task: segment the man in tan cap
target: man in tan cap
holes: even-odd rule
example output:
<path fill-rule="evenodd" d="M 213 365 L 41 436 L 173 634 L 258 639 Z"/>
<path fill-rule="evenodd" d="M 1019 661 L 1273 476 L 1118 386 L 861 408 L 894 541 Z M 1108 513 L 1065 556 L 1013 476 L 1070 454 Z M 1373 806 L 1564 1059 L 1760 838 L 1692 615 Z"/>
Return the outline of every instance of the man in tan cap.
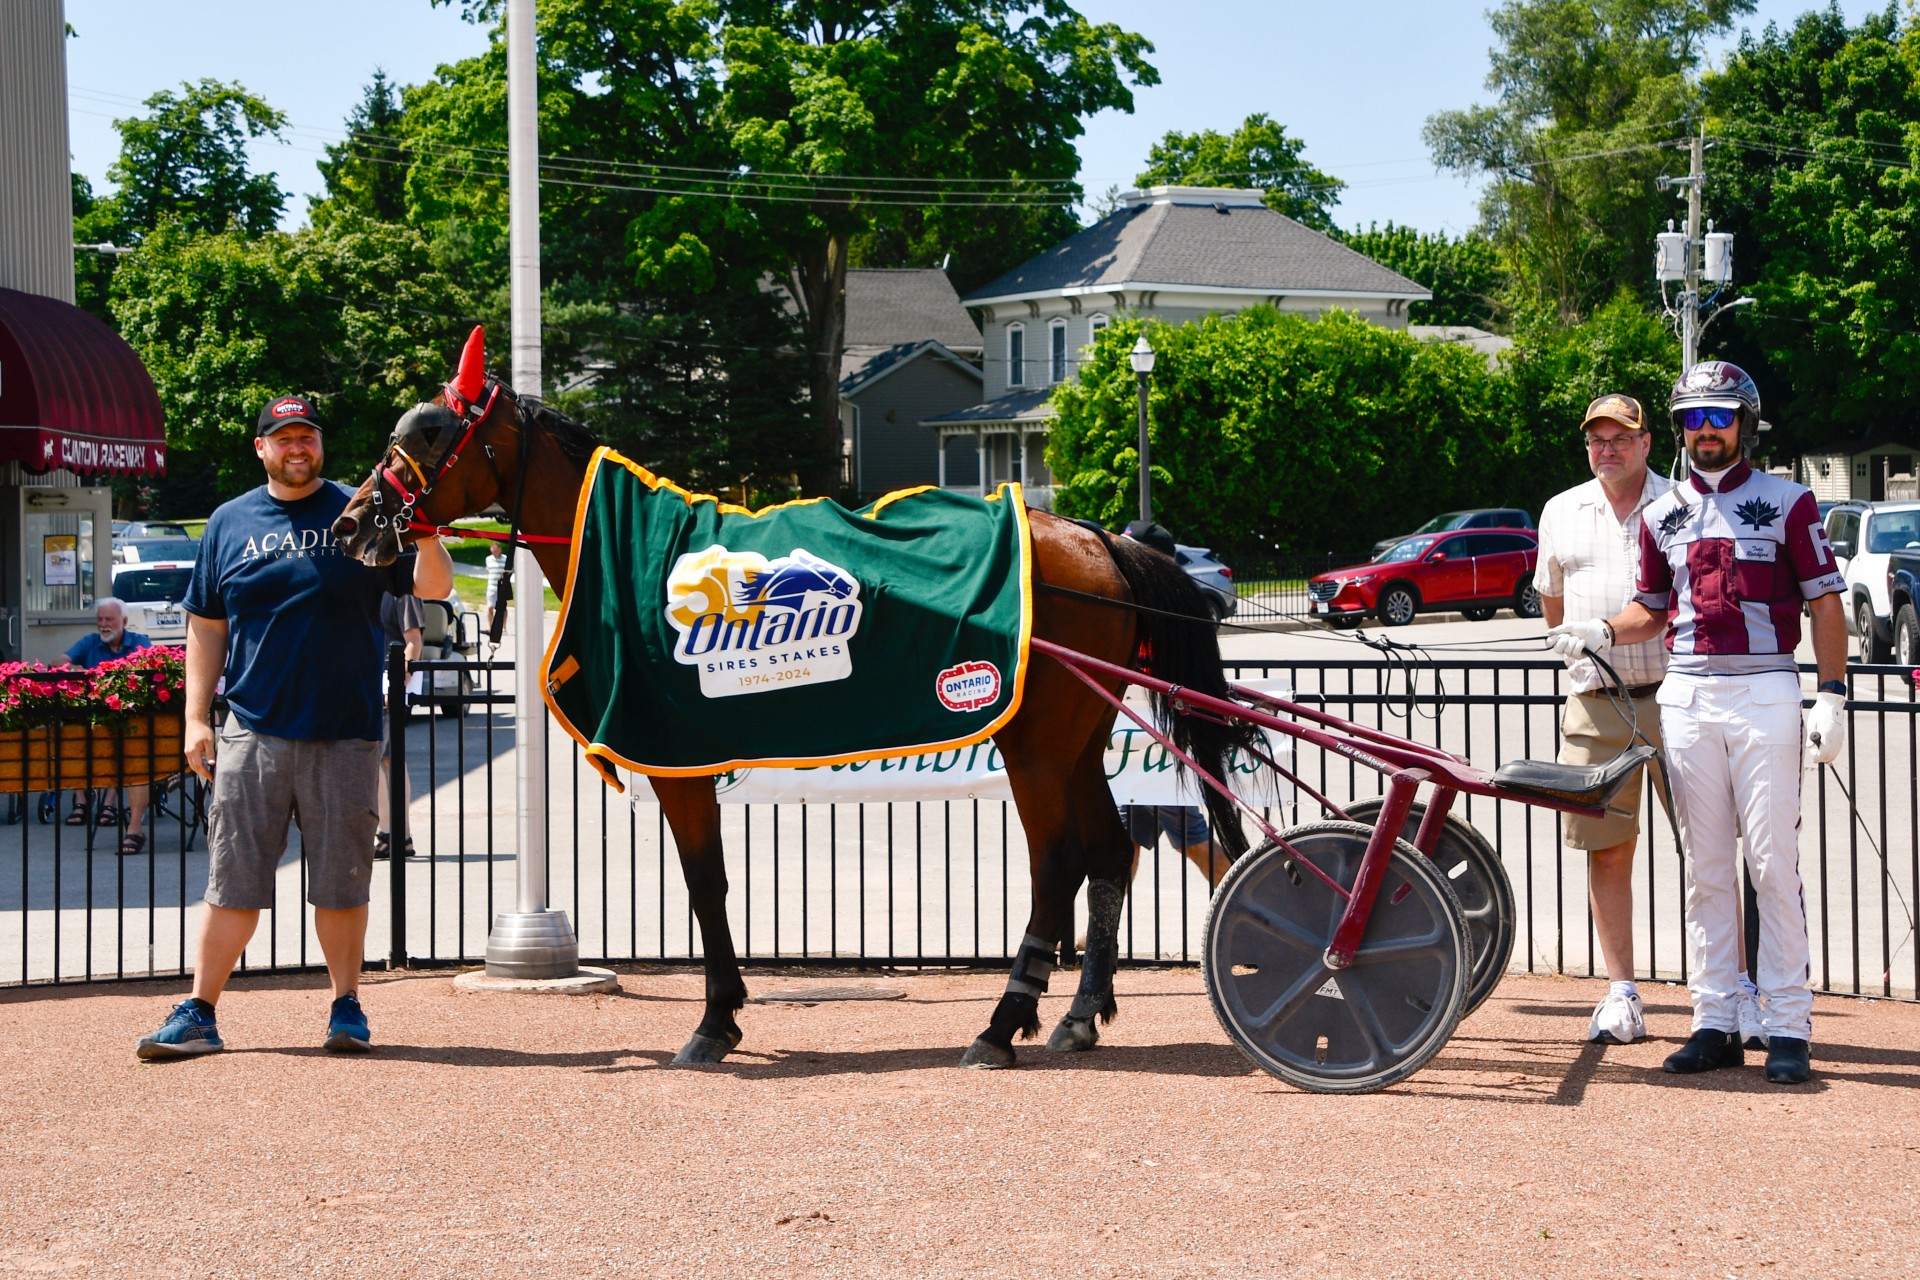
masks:
<path fill-rule="evenodd" d="M 1592 402 L 1581 424 L 1587 461 L 1595 478 L 1552 498 L 1541 513 L 1536 581 L 1548 626 L 1607 618 L 1620 611 L 1633 596 L 1638 575 L 1640 510 L 1673 486 L 1671 481 L 1649 470 L 1650 437 L 1643 408 L 1633 397 L 1611 393 Z M 1612 804 L 1636 816 L 1566 817 L 1567 845 L 1587 851 L 1589 894 L 1595 930 L 1611 986 L 1590 1020 L 1587 1040 L 1627 1044 L 1645 1035 L 1641 1000 L 1634 982 L 1632 864 L 1638 837 L 1642 774 L 1638 772 Z M 1584 657 L 1569 662 L 1572 693 L 1563 709 L 1561 764 L 1597 765 L 1609 761 L 1628 744 L 1633 729 L 1610 694 L 1607 679 L 1592 661 Z M 1661 716 L 1653 698 L 1667 669 L 1663 641 L 1657 637 L 1641 643 L 1614 647 L 1607 656 L 1627 687 L 1638 729 L 1658 746 Z"/>

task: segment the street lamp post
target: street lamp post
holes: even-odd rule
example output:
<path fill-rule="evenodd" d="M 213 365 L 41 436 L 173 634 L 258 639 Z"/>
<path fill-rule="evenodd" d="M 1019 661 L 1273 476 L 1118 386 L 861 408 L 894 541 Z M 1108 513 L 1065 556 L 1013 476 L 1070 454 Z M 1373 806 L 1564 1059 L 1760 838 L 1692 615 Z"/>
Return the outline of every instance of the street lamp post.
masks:
<path fill-rule="evenodd" d="M 1138 401 L 1139 515 L 1143 526 L 1151 523 L 1151 489 L 1148 423 L 1148 385 L 1156 360 L 1155 352 L 1143 334 L 1129 353 L 1129 362 L 1136 376 Z"/>

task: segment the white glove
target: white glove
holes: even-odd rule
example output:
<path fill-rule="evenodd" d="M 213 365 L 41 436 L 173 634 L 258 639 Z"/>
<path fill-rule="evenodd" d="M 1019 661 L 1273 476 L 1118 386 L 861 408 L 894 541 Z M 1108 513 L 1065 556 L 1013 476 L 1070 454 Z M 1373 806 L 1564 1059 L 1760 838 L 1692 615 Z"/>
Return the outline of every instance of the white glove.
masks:
<path fill-rule="evenodd" d="M 1569 661 L 1586 656 L 1603 654 L 1613 645 L 1613 633 L 1602 619 L 1589 619 L 1578 623 L 1566 623 L 1550 628 L 1546 633 L 1549 648 L 1558 656 Z"/>
<path fill-rule="evenodd" d="M 1813 767 L 1830 763 L 1838 758 L 1844 748 L 1847 734 L 1847 722 L 1845 718 L 1845 695 L 1823 691 L 1816 694 L 1815 703 L 1805 717 L 1806 741 L 1804 759 L 1806 766 Z"/>

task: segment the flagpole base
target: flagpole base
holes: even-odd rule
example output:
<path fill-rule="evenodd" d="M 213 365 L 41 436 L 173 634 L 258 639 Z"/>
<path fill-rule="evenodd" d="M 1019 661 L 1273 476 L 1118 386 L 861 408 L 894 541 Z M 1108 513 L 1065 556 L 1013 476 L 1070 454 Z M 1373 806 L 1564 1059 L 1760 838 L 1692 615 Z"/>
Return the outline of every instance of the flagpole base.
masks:
<path fill-rule="evenodd" d="M 577 938 L 565 913 L 557 910 L 501 913 L 496 916 L 485 951 L 486 975 L 495 978 L 549 980 L 570 978 L 580 972 Z"/>

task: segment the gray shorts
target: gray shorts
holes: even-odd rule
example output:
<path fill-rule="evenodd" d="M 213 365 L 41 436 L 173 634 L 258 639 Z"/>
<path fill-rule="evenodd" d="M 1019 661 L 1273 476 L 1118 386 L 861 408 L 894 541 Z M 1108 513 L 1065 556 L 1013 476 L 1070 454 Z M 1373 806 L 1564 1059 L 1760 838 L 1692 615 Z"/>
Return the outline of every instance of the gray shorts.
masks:
<path fill-rule="evenodd" d="M 1154 847 L 1162 834 L 1166 835 L 1179 851 L 1210 840 L 1210 832 L 1203 813 L 1197 806 L 1160 806 L 1132 805 L 1121 807 L 1122 819 L 1134 844 L 1146 848 Z"/>
<path fill-rule="evenodd" d="M 350 909 L 368 904 L 377 818 L 375 807 L 381 744 L 373 740 L 294 740 L 254 734 L 231 715 L 219 732 L 211 798 L 207 816 L 209 871 L 205 900 L 212 905 L 249 911 L 273 907 L 277 867 L 286 850 L 290 821 L 298 822 L 307 869 L 308 903 L 322 909 Z"/>

